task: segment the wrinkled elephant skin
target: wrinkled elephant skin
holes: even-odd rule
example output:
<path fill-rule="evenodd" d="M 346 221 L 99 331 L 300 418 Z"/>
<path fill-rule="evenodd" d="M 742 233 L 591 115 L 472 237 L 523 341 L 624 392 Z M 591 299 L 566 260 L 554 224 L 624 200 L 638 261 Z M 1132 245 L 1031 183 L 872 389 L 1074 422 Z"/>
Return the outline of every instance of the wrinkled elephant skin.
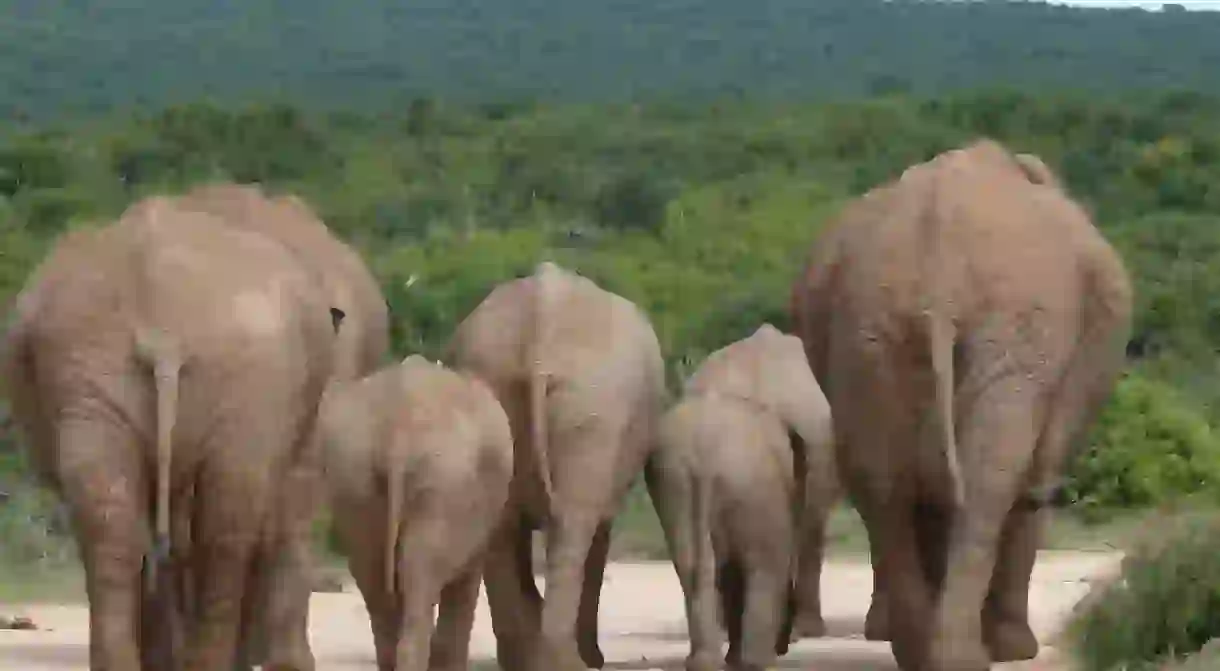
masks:
<path fill-rule="evenodd" d="M 335 332 L 329 307 L 312 274 L 282 245 L 262 235 L 226 227 L 214 217 L 180 210 L 169 199 L 151 198 L 130 207 L 115 225 L 67 233 L 25 284 L 3 344 L 5 390 L 43 480 L 67 502 L 85 569 L 91 621 L 90 660 L 93 669 L 141 669 L 140 630 L 185 634 L 177 667 L 191 671 L 229 671 L 235 661 L 244 597 L 266 583 L 294 585 L 306 569 L 305 557 L 284 545 L 284 530 L 307 524 L 307 511 L 281 506 L 301 474 L 318 465 L 312 424 L 332 365 Z M 267 637 L 268 662 L 281 669 L 313 669 L 303 620 L 295 627 L 272 628 Z M 290 621 L 293 606 L 309 597 L 280 589 L 268 602 L 269 618 Z M 172 589 L 185 563 L 194 577 L 189 595 Z M 192 626 L 183 628 L 173 612 L 185 598 Z M 156 586 L 148 600 L 142 578 Z M 143 653 L 166 647 L 150 640 Z M 190 537 L 186 552 L 172 541 Z"/>
<path fill-rule="evenodd" d="M 684 399 L 663 417 L 657 449 L 646 464 L 646 483 L 660 519 L 685 598 L 691 645 L 687 671 L 713 671 L 720 668 L 720 631 L 716 616 L 716 591 L 730 639 L 726 663 L 732 669 L 761 670 L 771 666 L 777 654 L 786 654 L 797 604 L 796 583 L 806 592 L 800 600 L 811 629 L 821 630 L 819 590 L 824 525 L 835 491 L 831 418 L 828 404 L 806 364 L 801 341 L 765 324 L 749 337 L 714 352 L 687 382 Z"/>
<path fill-rule="evenodd" d="M 370 374 L 382 364 L 389 349 L 388 308 L 377 281 L 357 252 L 332 234 L 329 229 L 305 203 L 291 195 L 270 196 L 257 185 L 220 182 L 200 185 L 172 199 L 177 208 L 211 214 L 230 226 L 263 234 L 274 239 L 289 250 L 315 275 L 324 300 L 332 307 L 337 336 L 333 375 L 336 379 L 349 380 Z M 305 626 L 309 605 L 305 600 L 293 607 L 300 612 L 293 616 L 299 625 L 265 622 L 267 590 L 261 589 L 250 595 L 250 603 L 246 605 L 249 621 L 242 631 L 251 637 L 250 642 L 243 638 L 235 671 L 249 671 L 266 658 L 264 626 Z M 314 472 L 307 471 L 296 474 L 303 482 L 289 490 L 301 494 L 304 498 L 286 501 L 285 505 L 316 511 L 319 504 L 309 494 L 318 490 Z M 289 534 L 292 552 L 305 553 L 310 542 L 311 524 L 303 523 L 282 532 Z M 189 530 L 175 545 L 186 551 L 189 547 Z M 301 587 L 288 587 L 295 594 L 303 593 Z"/>
<path fill-rule="evenodd" d="M 458 326 L 446 356 L 456 369 L 475 374 L 492 388 L 511 421 L 515 447 L 515 470 L 508 516 L 493 542 L 484 573 L 501 667 L 507 671 L 581 671 L 604 663 L 597 641 L 597 610 L 612 520 L 633 479 L 643 468 L 665 402 L 664 371 L 659 344 L 647 317 L 634 304 L 597 286 L 590 280 L 545 261 L 530 276 L 501 284 Z M 544 603 L 532 579 L 530 532 L 539 527 L 547 536 L 546 598 Z"/>
<path fill-rule="evenodd" d="M 908 169 L 899 180 L 875 189 L 849 205 L 823 233 L 793 291 L 793 318 L 811 367 L 833 407 L 839 473 L 867 528 L 874 561 L 875 591 L 867 628 L 871 637 L 889 637 L 898 664 L 906 671 L 981 671 L 993 662 L 1029 659 L 1039 648 L 1027 620 L 1028 583 L 1038 543 L 1045 493 L 1053 490 L 1074 441 L 1092 421 L 1120 373 L 1131 320 L 1132 288 L 1121 260 L 1043 162 L 1032 155 L 1015 156 L 993 141 L 981 140 Z"/>
<path fill-rule="evenodd" d="M 415 355 L 357 381 L 332 384 L 325 396 L 320 418 L 326 478 L 337 532 L 370 617 L 380 671 L 463 671 L 468 668 L 470 639 L 486 549 L 504 513 L 513 473 L 513 441 L 508 419 L 489 388 L 476 379 L 468 378 Z M 434 629 L 431 612 L 439 604 L 439 615 Z"/>

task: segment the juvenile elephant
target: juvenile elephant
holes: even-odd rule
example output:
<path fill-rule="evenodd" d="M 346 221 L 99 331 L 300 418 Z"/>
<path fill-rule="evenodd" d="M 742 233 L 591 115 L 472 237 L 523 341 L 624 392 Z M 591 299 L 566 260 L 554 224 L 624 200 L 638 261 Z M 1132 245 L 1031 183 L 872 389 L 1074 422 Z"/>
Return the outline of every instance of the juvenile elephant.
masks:
<path fill-rule="evenodd" d="M 245 595 L 263 581 L 291 584 L 304 568 L 285 548 L 283 530 L 298 525 L 297 511 L 280 504 L 292 496 L 278 476 L 310 461 L 317 407 L 331 370 L 335 330 L 342 313 L 328 306 L 312 275 L 282 246 L 265 236 L 228 227 L 211 216 L 180 210 L 168 199 L 152 198 L 130 207 L 115 225 L 67 233 L 31 276 L 18 298 L 0 357 L 6 393 L 43 481 L 66 499 L 85 569 L 90 607 L 90 656 L 92 669 L 131 669 L 146 668 L 182 668 L 188 671 L 228 671 L 234 661 Z M 169 555 L 185 521 L 194 529 L 190 544 L 197 601 L 180 662 L 167 658 L 167 625 L 177 613 Z M 272 628 L 267 645 L 267 660 L 275 669 L 313 669 L 313 660 L 302 628 Z M 282 621 L 299 599 L 288 590 L 270 590 L 269 617 Z M 141 630 L 157 634 L 141 647 Z M 196 499 L 184 507 L 184 494 Z"/>
<path fill-rule="evenodd" d="M 492 388 L 509 417 L 516 447 L 514 477 L 507 519 L 494 540 L 484 573 L 500 665 L 507 671 L 579 671 L 604 664 L 597 642 L 597 609 L 613 518 L 630 484 L 643 467 L 665 399 L 664 372 L 659 344 L 647 317 L 633 303 L 549 262 L 540 263 L 532 276 L 502 283 L 458 326 L 447 355 L 457 369 L 474 373 Z M 547 535 L 546 601 L 544 605 L 532 578 L 530 532 L 541 527 Z"/>
<path fill-rule="evenodd" d="M 508 418 L 490 390 L 481 382 L 414 355 L 358 381 L 336 382 L 325 393 L 320 420 L 324 459 L 335 527 L 368 610 L 381 671 L 466 671 L 469 643 L 482 573 L 483 558 L 493 532 L 503 515 L 513 473 L 513 443 Z M 439 613 L 434 637 L 432 610 L 439 603 Z"/>
<path fill-rule="evenodd" d="M 981 140 L 908 169 L 899 180 L 873 190 L 845 209 L 823 234 L 793 292 L 793 313 L 811 367 L 827 394 L 834 414 L 840 473 L 868 528 L 877 583 L 869 625 L 891 639 L 898 664 L 907 671 L 979 671 L 992 662 L 1034 658 L 1039 646 L 1027 620 L 1028 583 L 1039 543 L 1041 512 L 1075 437 L 1090 424 L 1120 371 L 1131 319 L 1132 289 L 1122 261 L 1045 166 L 1033 156 L 1015 157 L 994 141 Z"/>
<path fill-rule="evenodd" d="M 716 620 L 714 592 L 719 591 L 730 643 L 727 660 L 729 668 L 756 671 L 768 668 L 778 654 L 786 654 L 797 606 L 795 577 L 799 566 L 813 567 L 799 576 L 805 581 L 807 615 L 820 621 L 819 580 L 825 520 L 836 495 L 830 408 L 806 363 L 801 341 L 764 323 L 754 334 L 713 353 L 688 381 L 684 399 L 663 417 L 657 449 L 650 457 L 644 473 L 685 595 L 691 647 L 687 671 L 713 671 L 720 668 L 720 630 Z M 805 555 L 798 565 L 798 551 Z"/>

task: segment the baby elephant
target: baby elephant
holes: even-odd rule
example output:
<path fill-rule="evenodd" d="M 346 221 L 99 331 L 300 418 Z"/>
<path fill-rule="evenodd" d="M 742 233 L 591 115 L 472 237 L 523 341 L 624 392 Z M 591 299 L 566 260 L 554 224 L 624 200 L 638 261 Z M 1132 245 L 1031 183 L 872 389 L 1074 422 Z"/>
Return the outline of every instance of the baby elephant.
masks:
<path fill-rule="evenodd" d="M 808 367 L 800 341 L 765 324 L 751 336 L 713 353 L 686 384 L 684 400 L 667 413 L 661 425 L 658 448 L 650 457 L 645 474 L 685 596 L 691 648 L 687 671 L 707 671 L 720 668 L 721 630 L 716 616 L 719 604 L 729 639 L 728 668 L 761 671 L 787 650 L 797 604 L 796 585 L 800 552 L 814 552 L 820 568 L 822 527 L 834 493 L 831 411 Z"/>
<path fill-rule="evenodd" d="M 324 456 L 335 529 L 370 616 L 380 671 L 465 671 L 486 546 L 504 511 L 513 470 L 513 444 L 507 416 L 489 389 L 478 381 L 415 355 L 357 381 L 333 381 L 324 396 L 320 417 Z M 434 639 L 432 612 L 439 605 Z"/>

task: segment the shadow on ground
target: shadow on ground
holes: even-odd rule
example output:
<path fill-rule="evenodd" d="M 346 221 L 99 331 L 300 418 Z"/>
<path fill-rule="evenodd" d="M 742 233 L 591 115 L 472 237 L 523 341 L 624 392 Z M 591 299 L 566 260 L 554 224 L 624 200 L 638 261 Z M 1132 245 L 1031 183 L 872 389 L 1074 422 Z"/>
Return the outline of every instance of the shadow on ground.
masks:
<path fill-rule="evenodd" d="M 888 644 L 863 640 L 863 623 L 860 618 L 843 617 L 826 619 L 827 633 L 825 637 L 807 639 L 795 644 L 789 653 L 776 661 L 770 669 L 817 669 L 821 671 L 888 671 L 896 669 Z M 657 669 L 683 671 L 685 667 L 685 654 L 643 658 L 636 660 L 606 662 L 604 671 L 643 671 Z M 634 634 L 628 638 L 651 642 L 684 643 L 689 639 L 686 630 L 674 628 L 653 632 Z"/>
<path fill-rule="evenodd" d="M 896 668 L 887 647 L 878 647 L 877 649 L 844 651 L 806 652 L 790 654 L 777 660 L 769 669 L 816 669 L 820 671 L 890 671 Z M 650 669 L 661 669 L 665 671 L 685 671 L 685 655 L 633 661 L 607 662 L 603 671 L 646 671 Z"/>

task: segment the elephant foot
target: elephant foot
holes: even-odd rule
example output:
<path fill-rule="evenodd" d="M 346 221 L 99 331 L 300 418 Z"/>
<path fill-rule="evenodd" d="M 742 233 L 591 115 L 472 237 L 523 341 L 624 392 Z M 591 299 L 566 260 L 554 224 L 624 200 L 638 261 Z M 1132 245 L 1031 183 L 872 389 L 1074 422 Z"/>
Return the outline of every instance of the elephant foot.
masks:
<path fill-rule="evenodd" d="M 888 609 L 881 601 L 874 600 L 867 614 L 864 629 L 865 639 L 871 641 L 892 641 L 892 636 L 890 628 Z"/>
<path fill-rule="evenodd" d="M 990 654 L 980 641 L 968 640 L 961 637 L 937 636 L 929 643 L 927 662 L 923 667 L 924 671 L 990 671 L 992 662 Z"/>
<path fill-rule="evenodd" d="M 530 671 L 589 671 L 580 655 L 574 642 L 567 641 L 557 642 L 541 640 L 535 649 L 529 667 Z"/>
<path fill-rule="evenodd" d="M 306 641 L 291 646 L 288 650 L 274 654 L 264 655 L 260 663 L 255 663 L 250 667 L 257 666 L 265 671 L 315 671 L 316 665 L 315 658 Z"/>
<path fill-rule="evenodd" d="M 794 624 L 790 638 L 790 642 L 795 642 L 805 638 L 819 638 L 825 636 L 826 628 L 823 618 L 819 615 L 799 616 Z"/>
<path fill-rule="evenodd" d="M 720 671 L 721 663 L 718 655 L 705 652 L 688 654 L 685 666 L 686 671 Z"/>
<path fill-rule="evenodd" d="M 1039 643 L 1027 621 L 1001 620 L 984 627 L 984 635 L 986 646 L 993 661 L 997 663 L 1030 660 L 1037 656 L 1039 649 Z"/>
<path fill-rule="evenodd" d="M 600 647 L 595 643 L 590 644 L 583 644 L 579 645 L 579 653 L 581 658 L 586 666 L 591 669 L 601 669 L 605 663 L 605 659 Z"/>

